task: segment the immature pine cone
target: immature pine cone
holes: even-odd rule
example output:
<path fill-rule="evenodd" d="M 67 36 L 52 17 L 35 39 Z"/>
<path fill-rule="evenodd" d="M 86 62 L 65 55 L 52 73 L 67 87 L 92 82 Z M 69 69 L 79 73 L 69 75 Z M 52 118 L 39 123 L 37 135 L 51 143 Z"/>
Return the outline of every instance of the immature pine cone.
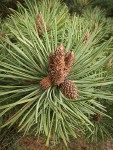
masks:
<path fill-rule="evenodd" d="M 65 60 L 65 54 L 64 50 L 65 50 L 64 46 L 62 44 L 56 47 L 58 48 L 56 50 L 54 54 L 53 52 L 50 56 L 49 61 L 49 66 L 50 76 L 53 84 L 55 85 L 59 85 L 64 82 L 65 77 L 65 73 L 64 69 L 65 67 L 65 63 L 64 58 Z"/>
<path fill-rule="evenodd" d="M 72 52 L 67 52 L 65 55 L 65 77 L 68 75 L 71 70 L 72 66 L 74 62 L 74 53 Z"/>
<path fill-rule="evenodd" d="M 44 24 L 42 18 L 42 17 L 39 13 L 36 18 L 36 25 L 37 31 L 39 35 L 42 35 L 42 31 L 41 27 L 44 28 Z M 46 25 L 46 30 L 48 30 L 48 25 Z"/>
<path fill-rule="evenodd" d="M 78 94 L 77 93 L 77 88 L 71 80 L 66 80 L 61 84 L 60 89 L 61 91 L 65 96 L 66 97 L 70 99 L 76 99 Z"/>
<path fill-rule="evenodd" d="M 52 84 L 49 74 L 48 76 L 43 78 L 40 82 L 40 85 L 43 90 L 49 88 Z"/>

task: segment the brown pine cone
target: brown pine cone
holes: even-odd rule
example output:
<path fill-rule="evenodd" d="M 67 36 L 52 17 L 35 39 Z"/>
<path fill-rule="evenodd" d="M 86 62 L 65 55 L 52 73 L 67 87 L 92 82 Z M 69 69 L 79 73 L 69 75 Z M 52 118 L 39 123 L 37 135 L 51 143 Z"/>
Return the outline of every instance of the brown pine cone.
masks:
<path fill-rule="evenodd" d="M 75 57 L 74 56 L 74 52 L 67 52 L 65 55 L 65 77 L 68 75 L 71 70 L 72 66 L 74 62 Z"/>
<path fill-rule="evenodd" d="M 44 24 L 42 18 L 42 17 L 39 13 L 36 18 L 36 25 L 37 31 L 39 35 L 42 35 L 42 31 L 41 27 L 44 28 Z M 48 30 L 48 25 L 46 25 L 46 30 Z"/>
<path fill-rule="evenodd" d="M 64 82 L 65 76 L 65 70 L 64 72 L 65 64 L 65 60 L 64 62 L 65 56 L 65 49 L 63 45 L 62 44 L 58 46 L 57 47 L 55 53 L 52 53 L 49 58 L 49 66 L 50 76 L 53 84 L 55 85 L 59 85 Z"/>
<path fill-rule="evenodd" d="M 40 85 L 43 90 L 49 88 L 52 84 L 49 74 L 48 76 L 43 78 L 40 82 Z"/>
<path fill-rule="evenodd" d="M 60 89 L 61 91 L 65 96 L 66 97 L 70 99 L 76 99 L 78 94 L 77 95 L 78 91 L 77 93 L 77 88 L 74 83 L 70 80 L 66 80 L 61 84 Z"/>

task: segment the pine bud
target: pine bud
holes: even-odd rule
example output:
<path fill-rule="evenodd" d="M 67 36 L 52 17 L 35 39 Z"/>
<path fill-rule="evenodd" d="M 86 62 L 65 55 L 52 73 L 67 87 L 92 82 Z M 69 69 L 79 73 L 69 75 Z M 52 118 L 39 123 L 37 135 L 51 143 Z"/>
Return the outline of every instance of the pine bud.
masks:
<path fill-rule="evenodd" d="M 102 118 L 103 117 L 99 114 L 95 114 L 93 117 L 94 121 L 99 122 Z"/>
<path fill-rule="evenodd" d="M 49 74 L 48 76 L 43 78 L 40 82 L 40 85 L 43 90 L 49 88 L 52 84 Z"/>
<path fill-rule="evenodd" d="M 87 43 L 88 39 L 89 40 L 90 33 L 91 32 L 87 31 L 85 36 L 84 41 L 83 43 Z"/>
<path fill-rule="evenodd" d="M 66 80 L 61 84 L 60 89 L 61 91 L 65 96 L 66 97 L 70 99 L 76 99 L 78 94 L 77 95 L 78 91 L 77 93 L 77 88 L 74 83 L 70 80 Z"/>
<path fill-rule="evenodd" d="M 42 17 L 39 13 L 36 18 L 36 25 L 37 31 L 39 35 L 42 35 L 42 29 L 40 28 L 44 28 L 44 24 L 42 18 Z M 48 30 L 48 25 L 46 25 L 46 30 Z"/>

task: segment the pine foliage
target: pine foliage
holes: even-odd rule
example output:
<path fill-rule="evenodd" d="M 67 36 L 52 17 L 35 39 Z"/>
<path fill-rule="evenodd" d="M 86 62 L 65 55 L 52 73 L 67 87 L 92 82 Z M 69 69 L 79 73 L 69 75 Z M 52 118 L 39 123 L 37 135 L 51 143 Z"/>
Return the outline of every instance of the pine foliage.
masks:
<path fill-rule="evenodd" d="M 99 41 L 104 37 L 104 33 L 98 27 L 95 31 L 87 20 L 81 17 L 76 16 L 70 17 L 66 6 L 62 6 L 59 1 L 54 0 L 50 0 L 32 3 L 28 0 L 26 0 L 27 10 L 19 3 L 19 12 L 13 10 L 13 15 L 6 21 L 5 26 L 7 29 L 6 36 L 1 38 L 0 45 L 1 50 L 0 69 L 0 117 L 4 117 L 10 114 L 8 119 L 4 121 L 1 127 L 10 127 L 15 124 L 18 126 L 18 130 L 23 132 L 26 134 L 27 132 L 37 135 L 45 134 L 47 146 L 52 137 L 55 143 L 59 143 L 62 139 L 66 146 L 70 140 L 70 136 L 76 139 L 78 132 L 82 132 L 86 135 L 93 135 L 95 129 L 95 125 L 91 119 L 91 117 L 97 114 L 107 117 L 106 110 L 101 101 L 113 101 L 113 93 L 105 90 L 104 87 L 109 86 L 113 84 L 113 77 L 105 70 L 105 66 L 113 56 L 111 49 L 112 41 L 111 39 L 103 41 L 100 45 Z M 51 53 L 54 53 L 58 44 L 63 44 L 67 53 L 71 51 L 74 53 L 75 59 L 71 70 L 66 78 L 67 80 L 71 80 L 76 86 L 78 95 L 76 101 L 73 101 L 63 95 L 58 85 L 53 85 L 46 89 L 42 89 L 40 85 L 40 81 L 49 74 L 48 60 Z M 37 14 L 41 14 L 43 23 L 43 25 L 39 23 L 40 28 L 42 32 L 41 35 L 37 33 L 36 22 Z M 90 35 L 86 37 L 88 31 L 90 31 Z M 8 54 L 4 57 L 3 52 Z M 48 24 L 48 31 L 47 27 Z"/>

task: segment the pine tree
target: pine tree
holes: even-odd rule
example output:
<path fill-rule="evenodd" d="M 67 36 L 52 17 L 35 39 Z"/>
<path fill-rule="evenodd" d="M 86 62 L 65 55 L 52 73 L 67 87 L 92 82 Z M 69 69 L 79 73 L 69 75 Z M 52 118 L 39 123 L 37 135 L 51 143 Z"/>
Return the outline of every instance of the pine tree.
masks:
<path fill-rule="evenodd" d="M 111 102 L 113 98 L 112 92 L 105 89 L 113 84 L 112 75 L 105 69 L 106 65 L 113 56 L 111 50 L 112 44 L 111 39 L 107 40 L 103 40 L 105 34 L 103 30 L 100 30 L 101 26 L 95 30 L 92 28 L 92 24 L 83 17 L 73 16 L 69 16 L 67 7 L 62 5 L 59 1 L 54 0 L 41 1 L 33 3 L 28 0 L 26 0 L 27 10 L 19 3 L 19 12 L 13 10 L 13 15 L 7 19 L 4 25 L 5 37 L 2 37 L 0 43 L 1 50 L 0 69 L 0 115 L 4 120 L 1 127 L 10 127 L 16 124 L 18 126 L 18 130 L 26 134 L 31 133 L 35 135 L 44 135 L 46 139 L 46 145 L 49 145 L 49 141 L 52 139 L 56 144 L 63 140 L 63 141 L 67 147 L 71 137 L 72 138 L 77 138 L 78 133 L 83 133 L 88 141 L 94 142 L 98 142 L 98 137 L 96 132 L 99 130 L 101 135 L 100 141 L 106 134 L 105 138 L 112 134 L 103 129 L 103 123 L 100 127 L 101 116 L 110 120 L 110 117 L 106 114 L 106 110 L 104 106 L 104 102 L 107 101 Z M 4 52 L 8 54 L 5 57 L 3 54 Z M 6 121 L 5 116 L 10 116 Z M 100 45 L 99 39 L 102 41 Z"/>

